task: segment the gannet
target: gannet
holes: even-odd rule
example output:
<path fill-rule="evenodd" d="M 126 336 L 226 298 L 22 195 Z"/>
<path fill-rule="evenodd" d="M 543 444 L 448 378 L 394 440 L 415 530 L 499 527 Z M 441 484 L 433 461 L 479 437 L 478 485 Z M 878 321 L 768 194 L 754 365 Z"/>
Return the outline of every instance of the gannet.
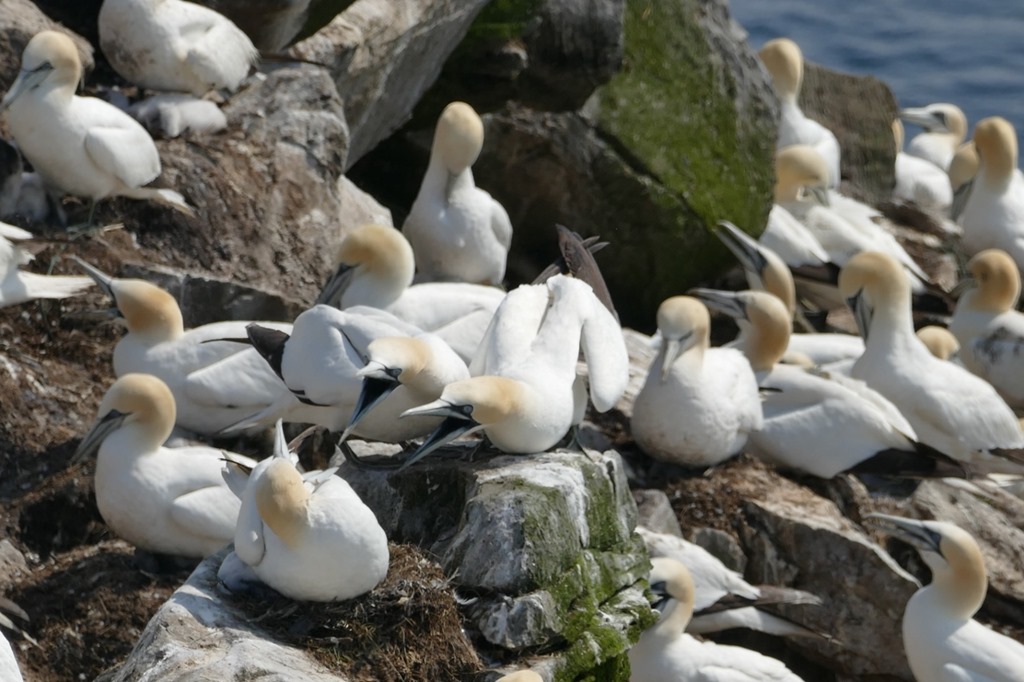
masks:
<path fill-rule="evenodd" d="M 726 348 L 710 349 L 710 317 L 706 307 L 698 300 L 685 296 L 674 296 L 662 302 L 657 312 L 657 323 L 661 338 L 661 349 L 648 371 L 646 381 L 635 402 L 630 428 L 638 446 L 647 454 L 655 459 L 693 467 L 713 466 L 738 453 L 746 443 L 748 434 L 762 426 L 761 408 L 757 382 L 749 364 L 740 351 Z"/>
<path fill-rule="evenodd" d="M 159 177 L 161 167 L 158 152 L 153 140 L 141 125 L 120 109 L 97 98 L 75 96 L 75 90 L 83 75 L 78 53 L 69 37 L 56 31 L 41 31 L 30 40 L 22 56 L 22 70 L 0 104 L 0 112 L 5 112 L 8 127 L 20 150 L 49 186 L 66 193 L 89 198 L 93 203 L 108 196 L 124 196 L 136 199 L 151 199 L 190 214 L 194 213 L 180 194 L 172 190 L 141 187 Z"/>
<path fill-rule="evenodd" d="M 736 628 L 745 628 L 782 636 L 817 637 L 819 633 L 763 610 L 759 606 L 774 604 L 821 605 L 821 600 L 814 595 L 800 590 L 766 585 L 756 586 L 749 583 L 737 572 L 730 569 L 704 548 L 679 537 L 653 531 L 638 525 L 636 531 L 642 538 L 651 556 L 672 558 L 687 566 L 695 585 L 694 600 L 694 616 L 686 627 L 687 633 L 702 634 Z"/>
<path fill-rule="evenodd" d="M 991 385 L 962 368 L 934 357 L 914 333 L 911 315 L 910 290 L 899 264 L 887 254 L 865 252 L 854 257 L 842 270 L 839 281 L 840 292 L 848 301 L 866 344 L 865 352 L 852 368 L 852 376 L 865 382 L 892 402 L 912 425 L 919 441 L 968 464 L 973 469 L 984 472 L 1017 473 L 1024 471 L 1024 462 L 1013 449 L 1024 447 L 1024 436 L 1012 411 Z M 1012 450 L 1000 454 L 999 449 Z"/>
<path fill-rule="evenodd" d="M 781 149 L 791 145 L 799 144 L 812 146 L 823 158 L 827 171 L 826 179 L 828 187 L 837 187 L 840 181 L 840 146 L 834 134 L 821 124 L 806 117 L 798 105 L 803 73 L 803 56 L 796 43 L 785 37 L 766 42 L 759 52 L 759 57 L 767 69 L 780 102 L 780 120 L 777 148 Z"/>
<path fill-rule="evenodd" d="M 949 329 L 935 325 L 928 325 L 917 330 L 916 334 L 932 355 L 940 359 L 959 363 L 959 357 L 960 345 L 956 338 Z"/>
<path fill-rule="evenodd" d="M 751 289 L 771 293 L 781 300 L 794 318 L 798 318 L 794 280 L 787 265 L 767 247 L 757 242 L 727 221 L 720 221 L 716 234 L 719 238 L 739 260 Z M 863 341 L 859 337 L 847 334 L 821 333 L 792 334 L 782 361 L 791 364 L 802 364 L 819 365 L 855 359 L 864 351 Z M 739 338 L 735 343 L 743 343 Z"/>
<path fill-rule="evenodd" d="M 628 653 L 631 670 L 630 682 L 665 682 L 669 680 L 685 680 L 689 682 L 761 681 L 802 682 L 800 678 L 790 671 L 779 661 L 740 647 L 719 645 L 712 642 L 701 642 L 684 632 L 694 610 L 694 582 L 687 568 L 675 559 L 654 557 L 651 561 L 650 589 L 657 599 L 653 606 L 661 613 L 658 622 L 646 630 Z"/>
<path fill-rule="evenodd" d="M 99 46 L 116 72 L 128 81 L 147 89 L 190 93 L 199 98 L 212 89 L 236 91 L 260 56 L 247 35 L 226 17 L 215 11 L 194 3 L 177 0 L 104 0 L 98 16 Z"/>
<path fill-rule="evenodd" d="M 471 167 L 482 150 L 484 132 L 483 123 L 471 106 L 463 102 L 451 102 L 443 111 L 436 126 L 429 164 L 418 194 L 401 229 L 414 250 L 419 281 L 441 280 L 500 285 L 504 277 L 507 255 L 512 240 L 512 227 L 507 212 L 489 193 L 475 186 Z"/>
<path fill-rule="evenodd" d="M 787 210 L 775 202 L 772 207 L 764 230 L 758 239 L 760 243 L 774 252 L 789 266 L 793 268 L 804 266 L 822 267 L 828 265 L 830 257 L 817 239 L 808 229 Z"/>
<path fill-rule="evenodd" d="M 240 503 L 221 478 L 223 450 L 204 446 L 169 448 L 161 446 L 170 435 L 175 422 L 175 401 L 166 384 L 153 375 L 130 373 L 120 377 L 108 390 L 100 405 L 97 421 L 81 442 L 72 461 L 76 462 L 98 452 L 94 483 L 97 505 L 105 522 L 119 536 L 146 551 L 201 558 L 216 551 L 232 540 Z M 252 461 L 237 455 L 230 456 L 252 466 Z"/>
<path fill-rule="evenodd" d="M 78 258 L 72 257 L 115 303 L 115 311 L 129 331 L 117 344 L 113 353 L 114 372 L 118 377 L 131 372 L 151 373 L 159 377 L 169 386 L 177 405 L 177 422 L 180 427 L 197 433 L 213 435 L 264 408 L 290 398 L 289 391 L 253 348 L 243 344 L 222 340 L 245 338 L 246 321 L 231 321 L 214 323 L 185 331 L 178 302 L 163 289 L 143 280 L 113 278 Z M 264 322 L 263 325 L 288 333 L 293 329 L 291 324 Z M 308 405 L 312 411 L 327 409 Z"/>
<path fill-rule="evenodd" d="M 981 164 L 959 216 L 959 223 L 963 229 L 962 245 L 969 256 L 985 249 L 998 248 L 1009 253 L 1019 268 L 1024 267 L 1024 177 L 1018 168 L 1018 147 L 1016 134 L 1012 124 L 1000 117 L 990 117 L 977 122 L 973 138 Z"/>
<path fill-rule="evenodd" d="M 4 632 L 0 628 L 0 680 L 7 682 L 23 682 L 23 678 L 12 648 Z M 0 626 L 20 635 L 33 642 L 32 638 L 27 636 L 12 620 L 12 616 L 27 622 L 29 619 L 28 614 L 15 603 L 6 598 L 0 597 Z"/>
<path fill-rule="evenodd" d="M 486 355 L 489 374 L 447 384 L 438 400 L 407 411 L 405 415 L 443 416 L 445 420 L 406 462 L 407 466 L 460 435 L 483 429 L 491 442 L 502 451 L 521 454 L 543 452 L 557 443 L 573 425 L 577 358 L 582 348 L 587 365 L 591 400 L 598 411 L 603 412 L 612 408 L 627 386 L 629 361 L 621 329 L 613 316 L 583 281 L 557 274 L 542 285 L 524 285 L 509 294 L 508 300 L 517 301 L 516 292 L 523 290 L 525 296 L 548 295 L 551 302 L 538 326 L 524 325 L 518 332 L 520 338 L 509 338 L 518 331 L 502 323 L 495 326 L 504 330 L 493 336 L 495 347 L 480 349 Z M 505 317 L 499 309 L 495 317 Z"/>
<path fill-rule="evenodd" d="M 997 248 L 978 252 L 967 264 L 968 275 L 958 288 L 964 289 L 950 322 L 950 330 L 960 345 L 960 358 L 965 368 L 991 383 L 1012 408 L 1024 408 L 1024 334 L 1024 315 L 1014 309 L 1021 291 L 1020 274 L 1016 265 L 1009 255 Z"/>
<path fill-rule="evenodd" d="M 388 540 L 374 514 L 362 501 L 346 481 L 336 475 L 337 468 L 301 475 L 289 456 L 279 421 L 274 455 L 252 467 L 245 481 L 245 467 L 228 460 L 222 474 L 232 489 L 240 493 L 241 507 L 234 535 L 234 552 L 225 559 L 218 573 L 221 580 L 234 590 L 255 578 L 291 599 L 311 601 L 331 601 L 349 599 L 371 590 L 385 578 L 389 564 Z"/>
<path fill-rule="evenodd" d="M 503 676 L 495 682 L 544 682 L 543 678 L 538 674 L 530 670 L 521 670 Z"/>
<path fill-rule="evenodd" d="M 932 682 L 1018 682 L 1024 669 L 1024 644 L 994 631 L 972 619 L 984 601 L 987 589 L 987 578 L 982 553 L 971 535 L 954 524 L 936 521 L 922 521 L 881 514 L 870 514 L 865 520 L 914 547 L 931 570 L 931 582 L 917 591 L 909 600 L 904 611 L 902 630 L 907 659 L 915 678 Z"/>
<path fill-rule="evenodd" d="M 835 373 L 823 374 L 809 372 L 798 366 L 777 364 L 786 347 L 789 325 L 785 308 L 776 297 L 757 291 L 731 292 L 697 289 L 690 292 L 711 307 L 732 316 L 744 331 L 742 345 L 764 393 L 762 403 L 764 426 L 749 436 L 748 451 L 783 468 L 805 472 L 823 478 L 830 478 L 844 471 L 915 477 L 928 476 L 965 476 L 964 470 L 958 463 L 918 442 L 913 428 L 894 405 L 864 384 Z"/>
<path fill-rule="evenodd" d="M 365 305 L 383 309 L 422 330 L 435 333 L 453 348 L 466 363 L 470 362 L 495 310 L 504 298 L 505 292 L 499 288 L 466 283 L 442 282 L 411 285 L 415 267 L 412 248 L 400 231 L 388 226 L 370 224 L 359 227 L 347 234 L 339 246 L 337 258 L 338 265 L 316 302 L 344 309 L 354 305 Z"/>
<path fill-rule="evenodd" d="M 907 145 L 906 153 L 927 160 L 942 169 L 948 169 L 957 147 L 963 142 L 967 132 L 967 120 L 961 109 L 955 105 L 947 103 L 936 103 L 925 107 L 904 109 L 899 112 L 900 119 L 923 128 L 924 132 L 913 137 Z"/>
<path fill-rule="evenodd" d="M 56 276 L 42 275 L 21 270 L 18 266 L 33 261 L 33 256 L 12 242 L 32 239 L 33 235 L 25 230 L 0 222 L 0 308 L 17 304 L 34 299 L 61 299 L 82 293 L 94 283 L 87 277 Z"/>
<path fill-rule="evenodd" d="M 941 167 L 926 159 L 903 152 L 904 130 L 901 121 L 897 117 L 892 124 L 896 149 L 895 168 L 895 184 L 892 195 L 895 199 L 912 201 L 922 208 L 940 211 L 946 211 L 952 203 L 953 195 L 950 179 L 945 167 Z"/>

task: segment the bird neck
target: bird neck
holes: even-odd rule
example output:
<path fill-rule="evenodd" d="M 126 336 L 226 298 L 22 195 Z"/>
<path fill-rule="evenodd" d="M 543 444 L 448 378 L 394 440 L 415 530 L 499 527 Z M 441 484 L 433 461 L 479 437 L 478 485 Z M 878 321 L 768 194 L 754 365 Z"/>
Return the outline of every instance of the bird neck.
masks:
<path fill-rule="evenodd" d="M 912 598 L 907 610 L 913 605 L 917 609 L 925 608 L 931 612 L 938 611 L 943 617 L 965 621 L 970 620 L 979 609 L 984 601 L 987 590 L 987 582 L 984 576 L 978 576 L 975 572 L 957 571 L 953 570 L 943 574 L 934 574 L 932 583 L 918 591 Z"/>
<path fill-rule="evenodd" d="M 674 641 L 680 637 L 691 620 L 693 613 L 693 603 L 688 604 L 675 599 L 670 599 L 659 621 L 648 630 L 651 635 L 669 641 Z"/>

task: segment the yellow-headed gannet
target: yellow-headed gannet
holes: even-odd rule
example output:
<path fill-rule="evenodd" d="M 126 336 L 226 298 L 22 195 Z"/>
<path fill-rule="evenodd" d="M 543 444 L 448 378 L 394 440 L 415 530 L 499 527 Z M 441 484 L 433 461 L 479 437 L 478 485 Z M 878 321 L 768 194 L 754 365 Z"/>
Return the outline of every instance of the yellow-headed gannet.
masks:
<path fill-rule="evenodd" d="M 520 297 L 548 296 L 551 301 L 538 325 L 535 320 L 516 328 L 517 315 L 507 315 L 500 309 L 495 315 L 497 333 L 487 336 L 493 347 L 480 349 L 487 357 L 488 374 L 448 384 L 438 400 L 408 411 L 404 415 L 442 416 L 447 418 L 407 461 L 406 466 L 460 435 L 482 429 L 494 445 L 505 452 L 525 454 L 545 451 L 557 443 L 569 430 L 575 417 L 577 362 L 581 349 L 586 360 L 591 401 L 600 413 L 612 408 L 628 384 L 628 356 L 619 324 L 585 282 L 559 274 L 542 285 L 524 285 L 509 294 L 506 301 L 516 302 Z M 525 310 L 530 316 L 536 307 L 528 305 Z"/>
<path fill-rule="evenodd" d="M 892 124 L 896 149 L 895 168 L 895 184 L 892 195 L 894 199 L 912 201 L 922 208 L 945 212 L 951 205 L 953 198 L 953 191 L 946 169 L 920 157 L 903 152 L 904 131 L 902 123 L 897 117 Z"/>
<path fill-rule="evenodd" d="M 928 325 L 917 330 L 916 334 L 932 355 L 940 359 L 959 363 L 960 343 L 949 329 L 935 325 Z"/>
<path fill-rule="evenodd" d="M 310 601 L 331 601 L 349 599 L 370 591 L 386 577 L 389 564 L 388 538 L 374 515 L 345 480 L 336 475 L 336 468 L 301 475 L 289 455 L 279 421 L 274 455 L 263 460 L 249 471 L 229 459 L 222 474 L 242 500 L 234 537 L 234 552 L 225 559 L 217 576 L 232 589 L 239 589 L 255 578 L 289 598 Z"/>
<path fill-rule="evenodd" d="M 0 308 L 36 299 L 61 299 L 82 293 L 94 283 L 87 277 L 57 276 L 48 276 L 20 270 L 18 266 L 30 262 L 34 256 L 11 242 L 32 239 L 33 234 L 16 227 L 0 222 Z"/>
<path fill-rule="evenodd" d="M 967 120 L 961 109 L 955 105 L 947 103 L 936 103 L 925 107 L 904 109 L 899 112 L 900 119 L 923 128 L 924 132 L 917 135 L 909 141 L 906 150 L 907 154 L 927 160 L 942 169 L 948 169 L 958 146 L 962 143 L 967 133 Z"/>
<path fill-rule="evenodd" d="M 686 466 L 701 467 L 713 466 L 740 452 L 747 441 L 748 433 L 763 426 L 758 385 L 749 363 L 738 350 L 726 348 L 710 348 L 710 317 L 706 307 L 698 300 L 685 296 L 675 296 L 663 301 L 657 312 L 657 323 L 661 338 L 661 349 L 649 369 L 646 381 L 635 402 L 631 423 L 632 434 L 641 450 L 656 459 Z"/>
<path fill-rule="evenodd" d="M 639 525 L 635 530 L 644 541 L 651 556 L 673 558 L 688 567 L 695 585 L 694 615 L 686 628 L 687 632 L 701 634 L 736 628 L 745 628 L 782 636 L 817 637 L 819 633 L 760 609 L 759 605 L 780 604 L 821 605 L 821 600 L 813 594 L 799 590 L 765 585 L 756 587 L 744 580 L 741 574 L 730 569 L 704 548 L 680 537 L 652 531 Z"/>
<path fill-rule="evenodd" d="M 482 120 L 469 104 L 453 101 L 443 111 L 436 126 L 429 164 L 418 194 L 402 229 L 414 251 L 419 281 L 441 280 L 500 285 L 504 277 L 507 255 L 511 243 L 512 227 L 507 212 L 489 193 L 475 186 L 471 167 L 482 149 L 484 132 Z"/>
<path fill-rule="evenodd" d="M 355 229 L 346 235 L 339 246 L 337 257 L 337 267 L 316 302 L 344 309 L 354 305 L 363 305 L 381 308 L 422 330 L 435 333 L 450 345 L 464 361 L 469 362 L 475 354 L 494 312 L 506 294 L 500 288 L 466 283 L 442 282 L 411 285 L 414 276 L 415 264 L 412 248 L 401 232 L 389 226 L 369 224 Z"/>
<path fill-rule="evenodd" d="M 213 10 L 195 3 L 178 0 L 104 0 L 98 16 L 99 45 L 112 67 L 126 80 L 147 89 L 190 93 L 198 97 L 214 89 L 237 90 L 260 55 L 247 35 L 226 17 Z"/>
<path fill-rule="evenodd" d="M 964 476 L 963 468 L 956 462 L 915 441 L 914 429 L 890 402 L 861 382 L 838 374 L 821 375 L 796 366 L 777 364 L 787 346 L 789 319 L 785 308 L 777 298 L 762 291 L 730 292 L 696 289 L 691 292 L 710 307 L 734 317 L 743 332 L 741 347 L 752 365 L 760 387 L 766 391 L 762 403 L 763 427 L 749 436 L 747 449 L 761 458 L 782 467 L 828 479 L 844 471 L 906 476 Z"/>
<path fill-rule="evenodd" d="M 1011 407 L 1024 409 L 1024 315 L 1014 309 L 1021 291 L 1021 279 L 1016 263 L 1004 252 L 996 248 L 978 252 L 967 264 L 969 276 L 962 281 L 960 287 L 963 291 L 950 322 L 950 330 L 960 344 L 960 360 L 967 369 L 992 384 Z"/>
<path fill-rule="evenodd" d="M 146 374 L 124 374 L 108 390 L 99 408 L 97 421 L 81 442 L 73 462 L 98 452 L 94 483 L 97 505 L 104 520 L 118 536 L 147 551 L 200 558 L 216 551 L 232 540 L 239 509 L 239 501 L 221 477 L 223 450 L 204 446 L 169 448 L 161 446 L 170 435 L 175 422 L 175 402 L 170 390 L 159 378 Z M 252 466 L 252 461 L 237 455 L 231 456 Z"/>
<path fill-rule="evenodd" d="M 969 256 L 985 249 L 998 248 L 1009 253 L 1019 268 L 1024 267 L 1024 176 L 1018 168 L 1018 144 L 1015 130 L 1007 120 L 1000 117 L 990 117 L 978 122 L 973 137 L 980 162 L 979 168 L 959 216 L 959 223 L 963 229 L 962 245 Z"/>
<path fill-rule="evenodd" d="M 247 321 L 232 321 L 213 323 L 185 331 L 179 303 L 168 292 L 144 280 L 113 278 L 78 258 L 73 258 L 115 303 L 117 313 L 129 331 L 117 344 L 113 353 L 114 372 L 118 377 L 131 372 L 149 373 L 159 377 L 169 386 L 177 404 L 177 422 L 183 429 L 209 435 L 215 434 L 260 410 L 291 397 L 289 391 L 252 347 L 223 339 L 245 339 Z M 293 328 L 291 324 L 264 322 L 266 326 L 288 333 Z M 327 409 L 309 405 L 311 410 Z"/>
<path fill-rule="evenodd" d="M 650 589 L 656 599 L 654 606 L 660 613 L 659 621 L 643 633 L 628 653 L 631 670 L 630 682 L 665 682 L 671 680 L 685 680 L 689 682 L 723 682 L 730 680 L 757 682 L 801 682 L 801 678 L 790 671 L 779 661 L 744 648 L 699 641 L 684 632 L 694 610 L 694 582 L 687 568 L 677 560 L 668 558 L 653 558 L 650 576 Z"/>
<path fill-rule="evenodd" d="M 124 196 L 136 199 L 150 199 L 173 207 L 191 215 L 193 211 L 180 194 L 172 190 L 141 187 L 157 178 L 161 171 L 159 155 L 153 140 L 141 125 L 118 108 L 94 97 L 77 97 L 74 92 L 83 75 L 77 50 L 67 35 L 54 31 L 42 31 L 29 40 L 22 57 L 22 70 L 0 104 L 0 112 L 5 112 L 8 127 L 21 152 L 48 185 L 65 193 L 88 198 L 94 202 L 107 196 Z"/>
<path fill-rule="evenodd" d="M 1024 644 L 996 632 L 972 619 L 984 601 L 987 589 L 987 578 L 982 553 L 971 535 L 954 524 L 936 521 L 922 521 L 881 514 L 869 514 L 866 521 L 914 547 L 931 570 L 931 582 L 917 591 L 909 600 L 905 608 L 902 627 L 905 651 L 912 672 L 918 680 L 933 682 L 1018 682 L 1024 673 Z"/>
<path fill-rule="evenodd" d="M 822 156 L 827 171 L 826 182 L 829 187 L 838 187 L 840 180 L 840 146 L 834 134 L 823 125 L 806 117 L 800 108 L 798 102 L 803 76 L 803 57 L 800 49 L 796 43 L 784 37 L 766 42 L 759 52 L 759 56 L 771 76 L 774 88 L 780 102 L 780 119 L 777 149 L 797 144 L 810 145 Z"/>
<path fill-rule="evenodd" d="M 862 380 L 891 401 L 913 427 L 918 440 L 983 472 L 1024 473 L 1024 462 L 1018 449 L 1024 447 L 1024 437 L 1014 413 L 991 385 L 961 367 L 935 358 L 913 332 L 910 288 L 899 264 L 887 254 L 865 252 L 854 257 L 842 270 L 839 281 L 840 291 L 848 301 L 866 344 L 865 352 L 853 366 L 852 376 Z"/>

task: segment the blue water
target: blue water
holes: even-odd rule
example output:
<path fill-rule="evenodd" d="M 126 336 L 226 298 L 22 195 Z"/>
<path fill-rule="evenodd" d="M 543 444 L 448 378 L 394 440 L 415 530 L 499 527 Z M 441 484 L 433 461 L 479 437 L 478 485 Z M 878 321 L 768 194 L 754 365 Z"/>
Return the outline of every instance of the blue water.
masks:
<path fill-rule="evenodd" d="M 729 0 L 733 16 L 749 33 L 748 41 L 755 50 L 771 38 L 786 36 L 798 42 L 808 60 L 843 72 L 873 75 L 889 84 L 901 107 L 920 106 L 935 102 L 953 102 L 967 114 L 969 132 L 980 118 L 1000 114 L 1014 124 L 1020 137 L 1024 132 L 1024 2 L 999 0 L 847 0 L 841 3 L 828 0 Z M 907 125 L 908 140 L 917 129 Z"/>

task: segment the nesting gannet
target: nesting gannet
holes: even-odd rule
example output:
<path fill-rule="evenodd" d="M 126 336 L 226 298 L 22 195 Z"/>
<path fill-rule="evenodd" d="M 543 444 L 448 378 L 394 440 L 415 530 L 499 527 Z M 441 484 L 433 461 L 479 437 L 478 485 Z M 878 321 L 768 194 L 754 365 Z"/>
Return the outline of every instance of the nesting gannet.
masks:
<path fill-rule="evenodd" d="M 891 401 L 913 427 L 919 441 L 968 464 L 980 471 L 1000 473 L 1021 473 L 1024 465 L 1019 453 L 996 451 L 1024 447 L 1024 436 L 1012 411 L 991 385 L 962 368 L 934 357 L 913 332 L 910 290 L 899 264 L 886 254 L 867 252 L 854 257 L 841 271 L 839 283 L 841 293 L 848 301 L 866 344 L 865 351 L 852 367 L 852 376 L 862 380 Z"/>
<path fill-rule="evenodd" d="M 23 678 L 12 648 L 2 629 L 0 629 L 0 680 L 7 682 L 23 682 Z M 28 621 L 28 614 L 15 603 L 5 598 L 0 597 L 0 626 L 26 637 L 31 640 L 14 622 L 9 615 L 24 621 Z"/>
<path fill-rule="evenodd" d="M 94 283 L 87 277 L 57 276 L 48 276 L 20 270 L 18 266 L 30 262 L 34 257 L 9 240 L 25 240 L 34 237 L 31 233 L 0 222 L 0 308 L 35 299 L 58 299 L 73 296 L 81 293 Z"/>
<path fill-rule="evenodd" d="M 337 258 L 338 265 L 316 302 L 344 309 L 354 305 L 363 305 L 381 308 L 422 330 L 435 333 L 446 342 L 468 363 L 474 355 L 494 312 L 506 294 L 500 288 L 467 283 L 441 282 L 411 285 L 415 268 L 413 252 L 407 240 L 400 231 L 388 226 L 370 224 L 359 227 L 347 234 L 339 246 Z"/>
<path fill-rule="evenodd" d="M 675 559 L 665 558 L 653 558 L 650 576 L 650 588 L 656 599 L 654 606 L 661 614 L 658 622 L 646 630 L 628 653 L 631 670 L 630 682 L 665 682 L 669 680 L 686 680 L 690 682 L 721 682 L 725 680 L 801 682 L 800 678 L 790 671 L 779 661 L 744 648 L 699 641 L 684 632 L 694 610 L 694 582 L 687 568 Z"/>
<path fill-rule="evenodd" d="M 161 171 L 159 155 L 153 140 L 141 125 L 118 108 L 94 97 L 77 97 L 74 92 L 83 74 L 76 47 L 65 34 L 54 31 L 42 31 L 29 40 L 22 57 L 22 70 L 0 104 L 0 112 L 6 112 L 7 124 L 23 155 L 50 186 L 65 193 L 89 198 L 94 202 L 109 196 L 123 196 L 136 199 L 150 199 L 171 206 L 188 214 L 194 213 L 180 194 L 172 190 L 141 187 L 157 178 Z"/>
<path fill-rule="evenodd" d="M 596 409 L 603 412 L 613 407 L 626 388 L 628 381 L 628 356 L 620 326 L 585 282 L 558 274 L 543 285 L 524 285 L 509 294 L 508 300 L 516 301 L 519 296 L 548 296 L 551 301 L 538 325 L 526 324 L 517 329 L 500 309 L 495 317 L 501 332 L 489 337 L 492 347 L 482 346 L 489 374 L 447 384 L 438 400 L 407 411 L 405 415 L 443 416 L 445 420 L 407 461 L 408 465 L 462 434 L 482 429 L 496 447 L 506 452 L 525 454 L 545 451 L 559 441 L 573 425 L 577 359 L 582 348 L 588 370 L 590 397 Z"/>
<path fill-rule="evenodd" d="M 216 551 L 232 540 L 239 509 L 238 499 L 225 484 L 221 475 L 223 450 L 204 446 L 169 448 L 161 446 L 170 435 L 175 422 L 175 402 L 170 390 L 159 378 L 145 374 L 124 374 L 112 385 L 101 402 L 96 423 L 82 440 L 73 462 L 98 452 L 94 483 L 97 505 L 104 520 L 118 536 L 147 551 L 200 558 Z M 252 464 L 251 460 L 232 454 L 235 459 Z"/>
<path fill-rule="evenodd" d="M 244 482 L 244 468 L 229 460 L 222 473 L 233 490 L 240 492 L 241 506 L 234 535 L 234 552 L 225 559 L 217 575 L 233 590 L 255 578 L 286 596 L 296 600 L 331 601 L 348 599 L 372 590 L 387 574 L 389 562 L 387 537 L 374 515 L 345 480 L 336 475 L 336 469 L 300 474 L 290 459 L 279 421 L 274 455 L 253 466 Z"/>
<path fill-rule="evenodd" d="M 401 229 L 414 250 L 419 281 L 445 280 L 495 285 L 500 285 L 504 277 L 507 255 L 511 243 L 512 227 L 507 212 L 489 193 L 475 186 L 471 167 L 479 155 L 483 144 L 483 122 L 471 106 L 463 102 L 452 102 L 443 111 L 436 126 L 429 164 L 418 194 Z"/>
<path fill-rule="evenodd" d="M 926 159 L 903 152 L 904 130 L 901 121 L 897 117 L 892 124 L 896 149 L 895 168 L 895 185 L 893 191 L 893 198 L 901 200 L 912 201 L 922 208 L 944 211 L 949 208 L 953 200 L 953 192 L 949 176 L 945 169 Z"/>
<path fill-rule="evenodd" d="M 909 141 L 906 150 L 907 154 L 927 160 L 942 169 L 948 169 L 957 147 L 962 143 L 967 133 L 967 120 L 961 109 L 955 105 L 947 103 L 936 103 L 925 107 L 904 109 L 899 112 L 900 119 L 923 128 L 924 132 L 917 135 Z"/>
<path fill-rule="evenodd" d="M 756 586 L 749 583 L 737 572 L 730 569 L 704 548 L 677 536 L 654 532 L 639 525 L 636 530 L 643 540 L 651 557 L 670 557 L 686 565 L 695 584 L 694 615 L 685 630 L 690 633 L 701 634 L 736 628 L 745 628 L 782 636 L 817 637 L 819 633 L 758 608 L 770 604 L 821 605 L 821 600 L 814 595 L 800 590 L 766 585 Z"/>
<path fill-rule="evenodd" d="M 994 631 L 972 619 L 984 601 L 987 589 L 987 578 L 982 553 L 971 535 L 954 524 L 936 521 L 922 521 L 881 514 L 870 514 L 865 520 L 915 547 L 932 572 L 931 582 L 917 591 L 909 600 L 905 608 L 902 627 L 905 651 L 911 669 L 916 679 L 931 682 L 1014 682 L 1020 680 L 1024 667 L 1024 644 Z"/>
<path fill-rule="evenodd" d="M 1018 409 L 1024 406 L 1024 315 L 1014 309 L 1021 290 L 1020 274 L 1016 265 L 1009 255 L 997 248 L 978 252 L 967 264 L 968 276 L 958 288 L 964 289 L 950 322 L 950 330 L 959 342 L 961 363 L 969 370 L 992 384 L 1008 404 Z"/>
<path fill-rule="evenodd" d="M 1016 133 L 1012 125 L 1002 117 L 990 117 L 978 122 L 973 137 L 980 163 L 979 168 L 959 216 L 959 223 L 963 229 L 962 245 L 969 256 L 985 249 L 998 248 L 1009 253 L 1019 268 L 1024 267 L 1024 176 L 1018 168 L 1018 146 Z"/>
<path fill-rule="evenodd" d="M 761 408 L 757 382 L 746 359 L 738 350 L 724 348 L 710 349 L 710 317 L 706 307 L 698 300 L 683 295 L 664 300 L 657 311 L 658 329 L 661 335 L 661 348 L 649 370 L 645 384 L 636 398 L 630 427 L 638 446 L 652 458 L 688 466 L 708 467 L 717 464 L 738 453 L 746 443 L 748 434 L 762 426 Z"/>
<path fill-rule="evenodd" d="M 827 170 L 826 182 L 829 187 L 837 187 L 840 181 L 840 146 L 834 134 L 821 124 L 806 117 L 798 104 L 803 74 L 803 57 L 799 47 L 790 39 L 780 38 L 766 42 L 759 52 L 759 56 L 771 76 L 774 88 L 780 102 L 780 121 L 777 145 L 779 149 L 795 144 L 810 145 L 822 156 Z"/>
<path fill-rule="evenodd" d="M 177 422 L 182 428 L 202 434 L 215 434 L 257 411 L 290 397 L 288 390 L 255 350 L 247 345 L 222 340 L 245 338 L 246 320 L 213 323 L 185 331 L 178 302 L 163 289 L 143 280 L 113 278 L 78 258 L 73 258 L 102 290 L 114 300 L 117 313 L 129 331 L 117 344 L 113 353 L 114 372 L 118 377 L 131 372 L 149 373 L 159 377 L 169 386 L 177 405 Z M 286 333 L 293 329 L 290 324 L 266 322 L 260 323 Z"/>
<path fill-rule="evenodd" d="M 959 362 L 960 343 L 949 329 L 935 325 L 928 325 L 917 330 L 916 334 L 932 355 L 943 360 Z"/>
<path fill-rule="evenodd" d="M 237 90 L 260 55 L 247 35 L 226 17 L 204 6 L 179 0 L 104 0 L 98 16 L 99 45 L 112 67 L 126 80 L 147 89 L 191 93 L 198 97 L 214 89 Z"/>

